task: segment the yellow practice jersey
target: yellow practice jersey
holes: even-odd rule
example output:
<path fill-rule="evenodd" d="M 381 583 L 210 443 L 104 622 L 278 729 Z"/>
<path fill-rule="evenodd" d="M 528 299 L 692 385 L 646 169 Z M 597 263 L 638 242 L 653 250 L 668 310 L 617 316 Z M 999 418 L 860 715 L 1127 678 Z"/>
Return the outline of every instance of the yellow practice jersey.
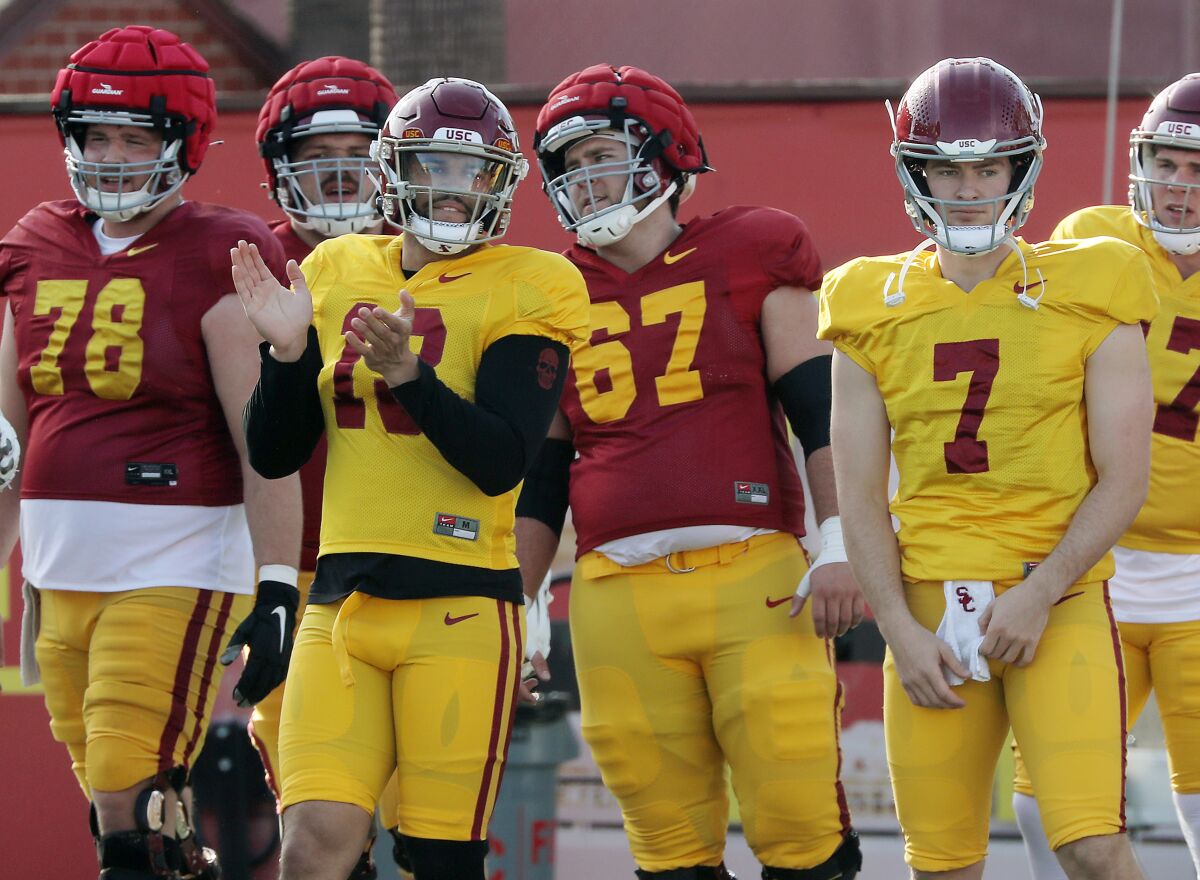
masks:
<path fill-rule="evenodd" d="M 392 395 L 382 377 L 370 370 L 343 339 L 360 306 L 399 309 L 399 292 L 405 288 L 416 302 L 411 347 L 447 387 L 469 402 L 474 400 L 476 376 L 483 351 L 499 339 L 516 334 L 544 336 L 574 348 L 585 339 L 589 323 L 587 291 L 579 271 L 562 256 L 531 248 L 487 245 L 465 256 L 430 263 L 407 280 L 401 268 L 402 236 L 346 235 L 321 243 L 302 264 L 314 300 L 314 320 L 323 362 L 318 384 L 328 442 L 320 554 L 368 552 L 400 555 L 495 570 L 515 568 L 514 511 L 518 489 L 490 498 L 445 460 Z"/>
<path fill-rule="evenodd" d="M 1158 552 L 1200 554 L 1200 353 L 1200 273 L 1185 280 L 1149 230 L 1137 223 L 1128 207 L 1102 206 L 1075 212 L 1060 223 L 1051 239 L 1077 239 L 1108 235 L 1141 247 L 1149 259 L 1161 308 L 1147 331 L 1147 345 L 1155 396 L 1155 410 L 1149 495 L 1134 524 L 1118 543 L 1131 548 Z"/>
<path fill-rule="evenodd" d="M 921 254 L 904 277 L 904 302 L 890 307 L 884 303 L 885 286 L 892 294 L 906 254 L 855 260 L 827 274 L 822 287 L 819 337 L 833 341 L 838 349 L 875 377 L 894 431 L 893 448 L 900 481 L 890 509 L 900 522 L 899 540 L 903 575 L 909 581 L 957 579 L 1018 580 L 1053 550 L 1097 477 L 1089 454 L 1084 388 L 1085 362 L 1118 324 L 1148 321 L 1157 309 L 1147 259 L 1139 249 L 1111 239 L 1031 245 L 1017 240 L 1028 265 L 1028 277 L 1015 254 L 1009 254 L 993 277 L 968 292 L 942 277 L 934 253 Z M 1081 579 L 1102 580 L 1113 572 L 1110 553 Z M 1017 301 L 1022 290 L 1041 301 L 1036 311 Z"/>

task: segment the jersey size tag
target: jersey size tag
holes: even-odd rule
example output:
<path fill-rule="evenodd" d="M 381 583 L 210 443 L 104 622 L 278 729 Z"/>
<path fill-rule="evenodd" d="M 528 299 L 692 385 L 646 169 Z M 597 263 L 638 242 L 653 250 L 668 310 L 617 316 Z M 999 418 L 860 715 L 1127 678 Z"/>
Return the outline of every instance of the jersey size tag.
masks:
<path fill-rule="evenodd" d="M 750 504 L 769 504 L 769 486 L 763 483 L 735 481 L 734 485 L 735 497 L 735 502 Z"/>
<path fill-rule="evenodd" d="M 147 486 L 177 486 L 177 465 L 169 463 L 127 462 L 125 466 L 125 481 L 126 485 Z"/>
<path fill-rule="evenodd" d="M 449 514 L 437 513 L 435 519 L 433 531 L 436 534 L 473 541 L 477 539 L 479 528 L 479 520 Z"/>

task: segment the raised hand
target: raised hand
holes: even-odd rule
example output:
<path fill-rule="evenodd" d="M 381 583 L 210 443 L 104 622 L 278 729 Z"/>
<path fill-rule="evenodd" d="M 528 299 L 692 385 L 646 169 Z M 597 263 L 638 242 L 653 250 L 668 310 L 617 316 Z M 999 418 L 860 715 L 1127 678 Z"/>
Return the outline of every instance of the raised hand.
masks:
<path fill-rule="evenodd" d="M 230 252 L 234 285 L 248 318 L 262 337 L 273 346 L 273 356 L 282 361 L 293 361 L 298 359 L 306 347 L 308 328 L 312 320 L 313 311 L 312 298 L 303 274 L 294 260 L 288 262 L 286 270 L 293 289 L 289 290 L 278 282 L 264 262 L 256 245 L 242 240 Z"/>

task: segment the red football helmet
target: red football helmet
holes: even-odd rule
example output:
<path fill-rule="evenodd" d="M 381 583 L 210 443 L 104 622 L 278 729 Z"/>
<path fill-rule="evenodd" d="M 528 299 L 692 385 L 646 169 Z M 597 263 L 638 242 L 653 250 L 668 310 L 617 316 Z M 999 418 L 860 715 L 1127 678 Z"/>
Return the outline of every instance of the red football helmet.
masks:
<path fill-rule="evenodd" d="M 266 167 L 269 193 L 295 222 L 326 237 L 363 231 L 381 219 L 376 206 L 377 191 L 369 171 L 373 163 L 368 155 L 312 158 L 296 162 L 292 152 L 300 139 L 316 135 L 356 133 L 374 140 L 398 97 L 388 78 L 364 62 L 339 56 L 329 56 L 301 63 L 283 75 L 271 89 L 259 114 L 256 139 Z"/>
<path fill-rule="evenodd" d="M 1152 230 L 1155 238 L 1166 250 L 1183 255 L 1200 252 L 1200 185 L 1163 179 L 1174 170 L 1170 167 L 1156 168 L 1155 155 L 1158 147 L 1200 151 L 1200 73 L 1192 73 L 1173 83 L 1157 95 L 1146 112 L 1140 125 L 1130 133 L 1130 203 L 1137 221 Z M 1152 197 L 1156 186 L 1173 190 L 1181 194 L 1172 210 L 1179 215 L 1176 222 L 1165 221 L 1155 212 Z M 1154 177 L 1156 170 L 1161 177 Z"/>
<path fill-rule="evenodd" d="M 73 189 L 82 204 L 107 219 L 124 221 L 148 210 L 179 189 L 186 178 L 197 171 L 206 152 L 216 120 L 215 90 L 208 64 L 196 50 L 169 31 L 142 26 L 111 29 L 74 53 L 57 77 L 51 97 L 52 111 L 65 147 L 67 168 Z M 122 125 L 153 129 L 164 137 L 160 153 L 153 161 L 106 163 L 84 160 L 84 140 L 89 124 Z M 129 177 L 148 176 L 148 180 L 138 189 L 126 192 L 125 182 Z"/>
<path fill-rule="evenodd" d="M 605 247 L 619 241 L 640 221 L 679 190 L 681 201 L 693 192 L 696 174 L 711 171 L 695 119 L 679 94 L 665 81 L 636 67 L 592 66 L 565 79 L 550 94 L 537 119 L 534 145 L 546 190 L 566 230 L 575 232 L 581 244 Z M 575 142 L 594 137 L 605 137 L 617 142 L 624 158 L 566 170 L 566 152 Z M 619 202 L 588 213 L 575 206 L 570 194 L 571 187 L 587 187 L 579 192 L 583 206 L 594 203 L 593 185 L 600 179 L 613 176 L 625 179 L 624 194 Z"/>
<path fill-rule="evenodd" d="M 481 83 L 459 78 L 434 78 L 402 97 L 387 117 L 376 145 L 376 156 L 383 174 L 382 208 L 385 218 L 437 254 L 454 254 L 476 244 L 502 237 L 507 229 L 515 189 L 529 168 L 520 151 L 516 128 L 506 106 Z"/>
<path fill-rule="evenodd" d="M 921 74 L 903 95 L 893 119 L 894 138 L 891 151 L 896 161 L 896 171 L 905 192 L 906 209 L 916 229 L 950 251 L 969 254 L 989 252 L 999 246 L 1023 225 L 1033 205 L 1033 187 L 1040 172 L 1045 141 L 1041 131 L 1042 103 L 1015 74 L 992 60 L 982 58 L 944 59 Z M 978 226 L 947 226 L 940 209 L 967 203 L 932 197 L 925 174 L 926 162 L 931 159 L 970 162 L 1004 156 L 1012 161 L 1013 173 L 1008 193 L 996 199 L 971 202 L 973 206 L 992 202 L 999 210 L 994 223 Z"/>

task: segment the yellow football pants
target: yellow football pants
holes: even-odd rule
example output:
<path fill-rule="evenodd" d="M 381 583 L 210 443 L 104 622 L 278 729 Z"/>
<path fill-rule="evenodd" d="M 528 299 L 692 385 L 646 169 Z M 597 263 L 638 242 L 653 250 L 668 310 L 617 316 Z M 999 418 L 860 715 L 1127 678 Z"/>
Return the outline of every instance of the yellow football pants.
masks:
<path fill-rule="evenodd" d="M 372 814 L 393 768 L 398 776 L 398 826 L 405 835 L 446 840 L 484 840 L 506 758 L 523 656 L 524 614 L 520 605 L 480 597 L 386 600 L 355 593 L 336 604 L 309 606 L 300 627 L 284 698 L 280 737 L 282 809 L 299 802 L 323 800 L 354 804 Z"/>
<path fill-rule="evenodd" d="M 67 746 L 76 778 L 90 800 L 94 791 L 121 791 L 172 767 L 190 765 L 204 739 L 224 667 L 216 661 L 230 632 L 249 611 L 253 597 L 189 588 L 148 588 L 117 592 L 40 590 L 41 624 L 35 647 L 54 738 Z"/>
<path fill-rule="evenodd" d="M 968 681 L 954 690 L 968 704 L 963 709 L 939 710 L 915 707 L 901 686 L 890 651 L 884 663 L 885 732 L 896 807 L 906 843 L 906 861 L 920 871 L 945 871 L 974 864 L 986 856 L 995 766 L 1010 725 L 1025 747 L 1031 773 L 1039 790 L 1044 822 L 1052 848 L 1085 837 L 1124 831 L 1124 752 L 1125 736 L 1121 655 L 1104 583 L 1075 584 L 1051 610 L 1033 662 L 1023 668 L 992 662 L 990 682 Z M 922 625 L 934 632 L 946 610 L 942 582 L 906 584 L 908 607 Z"/>
<path fill-rule="evenodd" d="M 788 616 L 791 597 L 807 566 L 794 535 L 774 534 L 733 545 L 672 554 L 670 567 L 661 561 L 625 569 L 592 552 L 581 558 L 572 583 L 570 622 L 582 703 L 582 730 L 607 785 L 620 803 L 632 854 L 642 870 L 656 871 L 722 862 L 728 814 L 724 765 L 728 762 L 749 845 L 763 865 L 804 869 L 824 862 L 838 848 L 850 824 L 839 776 L 838 722 L 841 698 L 829 643 L 816 637 L 808 610 L 795 620 Z"/>

